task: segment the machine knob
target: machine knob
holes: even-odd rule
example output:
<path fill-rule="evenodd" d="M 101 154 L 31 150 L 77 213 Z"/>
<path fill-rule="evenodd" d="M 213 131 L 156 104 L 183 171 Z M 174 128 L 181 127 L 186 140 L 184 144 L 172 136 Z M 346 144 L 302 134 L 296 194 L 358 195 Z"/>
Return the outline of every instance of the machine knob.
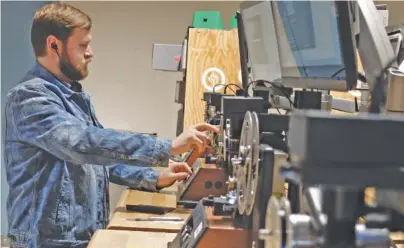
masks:
<path fill-rule="evenodd" d="M 235 183 L 236 182 L 236 178 L 234 177 L 229 177 L 227 182 L 226 183 L 226 184 Z"/>
<path fill-rule="evenodd" d="M 311 224 L 311 218 L 309 215 L 301 214 L 293 214 L 289 216 L 289 224 L 291 228 L 291 232 L 287 235 L 292 235 L 291 239 L 293 240 L 293 247 L 298 248 L 302 247 L 309 248 L 313 248 L 317 247 L 316 240 L 316 238 L 312 231 Z"/>
<path fill-rule="evenodd" d="M 267 238 L 272 236 L 272 231 L 267 229 L 260 229 L 259 232 L 259 239 L 263 240 L 267 239 Z"/>
<path fill-rule="evenodd" d="M 289 216 L 285 216 L 286 220 L 286 226 L 282 226 L 278 230 L 276 224 L 273 230 L 267 229 L 259 229 L 259 239 L 264 240 L 274 247 L 279 246 L 284 246 L 288 248 L 317 248 L 316 237 L 312 232 L 311 223 L 311 218 L 309 215 L 299 214 L 293 214 Z M 286 235 L 286 240 L 282 240 L 282 235 Z"/>
<path fill-rule="evenodd" d="M 215 117 L 216 111 L 216 107 L 214 106 L 209 106 L 209 115 L 211 118 Z"/>
<path fill-rule="evenodd" d="M 364 248 L 386 247 L 390 247 L 390 234 L 389 230 L 385 228 L 381 229 L 378 228 L 374 229 L 368 228 L 363 224 L 357 224 L 356 227 L 356 243 L 357 247 Z"/>
<path fill-rule="evenodd" d="M 231 161 L 234 166 L 238 166 L 242 164 L 242 158 L 240 157 L 235 157 L 231 159 Z"/>
<path fill-rule="evenodd" d="M 241 145 L 239 148 L 240 153 L 244 155 L 250 150 L 250 146 L 245 146 Z"/>
<path fill-rule="evenodd" d="M 191 234 L 187 233 L 183 236 L 183 240 L 181 241 L 185 242 L 190 236 L 190 235 Z"/>
<path fill-rule="evenodd" d="M 188 233 L 188 234 L 191 233 L 192 229 L 192 227 L 188 225 L 186 226 L 185 226 L 184 230 L 182 232 L 182 236 L 183 236 Z"/>

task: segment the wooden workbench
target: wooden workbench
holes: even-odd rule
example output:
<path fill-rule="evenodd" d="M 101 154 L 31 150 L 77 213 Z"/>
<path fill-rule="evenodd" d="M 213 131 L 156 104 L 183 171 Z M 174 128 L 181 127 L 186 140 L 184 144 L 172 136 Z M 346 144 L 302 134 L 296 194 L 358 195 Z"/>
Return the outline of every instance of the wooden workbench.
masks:
<path fill-rule="evenodd" d="M 167 243 L 173 240 L 176 234 L 172 233 L 152 232 L 131 231 L 115 230 L 98 230 L 93 236 L 87 248 L 146 248 L 167 248 Z"/>
<path fill-rule="evenodd" d="M 176 233 L 180 230 L 184 223 L 185 222 L 153 221 L 134 221 L 133 218 L 138 217 L 160 216 L 179 217 L 185 221 L 190 215 L 192 213 L 192 209 L 186 209 L 179 207 L 172 211 L 162 215 L 156 214 L 144 213 L 132 211 L 127 211 L 126 206 L 126 202 L 128 199 L 129 192 L 133 196 L 137 194 L 141 195 L 143 193 L 138 191 L 132 190 L 125 190 L 122 194 L 120 199 L 108 225 L 107 229 L 114 230 L 123 230 L 142 231 L 161 232 Z M 164 192 L 167 194 L 171 194 L 176 193 L 176 188 L 166 188 Z"/>
<path fill-rule="evenodd" d="M 390 236 L 394 243 L 396 244 L 397 248 L 404 248 L 404 233 L 400 232 L 396 232 L 398 233 L 392 233 Z"/>
<path fill-rule="evenodd" d="M 88 246 L 90 248 L 136 248 L 140 247 L 161 248 L 166 248 L 168 242 L 172 241 L 182 226 L 184 222 L 168 222 L 146 221 L 139 221 L 129 220 L 126 218 L 156 216 L 171 216 L 180 217 L 186 220 L 193 210 L 179 208 L 164 215 L 150 214 L 135 212 L 126 210 L 126 205 L 130 195 L 133 199 L 138 196 L 144 198 L 144 192 L 139 191 L 132 189 L 125 189 L 122 193 L 113 212 L 110 222 L 106 230 L 98 230 L 93 236 Z M 165 194 L 168 196 L 174 196 L 178 191 L 177 183 L 169 187 L 165 188 L 157 193 L 148 193 L 149 201 L 153 202 L 158 194 Z M 165 168 L 152 168 L 159 171 Z M 147 199 L 142 199 L 143 201 L 147 201 Z M 160 204 L 164 204 L 164 202 L 159 202 Z"/>

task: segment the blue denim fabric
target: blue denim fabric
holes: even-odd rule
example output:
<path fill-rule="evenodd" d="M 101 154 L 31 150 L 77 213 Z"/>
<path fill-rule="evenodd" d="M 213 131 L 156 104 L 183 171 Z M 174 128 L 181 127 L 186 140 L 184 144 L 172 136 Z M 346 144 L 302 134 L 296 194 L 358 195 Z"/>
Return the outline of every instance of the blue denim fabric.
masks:
<path fill-rule="evenodd" d="M 5 164 L 8 183 L 10 187 L 7 205 L 9 225 L 9 233 L 13 247 L 87 247 L 89 240 L 95 231 L 106 227 L 109 215 L 108 182 L 145 190 L 155 191 L 158 174 L 148 166 L 167 166 L 170 154 L 171 141 L 139 134 L 126 133 L 104 128 L 97 119 L 88 93 L 72 91 L 69 87 L 59 81 L 43 67 L 38 62 L 18 85 L 10 91 L 7 97 L 6 110 Z"/>

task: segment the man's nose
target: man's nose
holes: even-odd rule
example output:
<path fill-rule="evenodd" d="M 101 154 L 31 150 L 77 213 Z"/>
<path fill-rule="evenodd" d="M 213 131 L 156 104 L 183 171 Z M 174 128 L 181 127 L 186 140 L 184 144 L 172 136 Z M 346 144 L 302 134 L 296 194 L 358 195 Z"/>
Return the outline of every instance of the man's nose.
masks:
<path fill-rule="evenodd" d="M 91 46 L 88 46 L 88 48 L 85 54 L 85 58 L 88 59 L 92 58 L 94 55 L 93 51 Z"/>

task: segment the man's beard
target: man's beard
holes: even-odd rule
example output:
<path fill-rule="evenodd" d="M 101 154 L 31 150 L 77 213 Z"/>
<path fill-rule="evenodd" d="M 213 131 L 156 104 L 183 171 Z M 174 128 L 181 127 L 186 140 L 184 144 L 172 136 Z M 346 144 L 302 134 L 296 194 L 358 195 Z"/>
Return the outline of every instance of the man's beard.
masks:
<path fill-rule="evenodd" d="M 64 52 L 63 55 L 59 57 L 60 59 L 60 64 L 59 64 L 61 72 L 69 79 L 73 81 L 78 81 L 83 79 L 88 76 L 88 71 L 86 67 L 86 64 L 83 64 L 77 67 L 74 67 L 69 61 L 68 56 Z"/>

